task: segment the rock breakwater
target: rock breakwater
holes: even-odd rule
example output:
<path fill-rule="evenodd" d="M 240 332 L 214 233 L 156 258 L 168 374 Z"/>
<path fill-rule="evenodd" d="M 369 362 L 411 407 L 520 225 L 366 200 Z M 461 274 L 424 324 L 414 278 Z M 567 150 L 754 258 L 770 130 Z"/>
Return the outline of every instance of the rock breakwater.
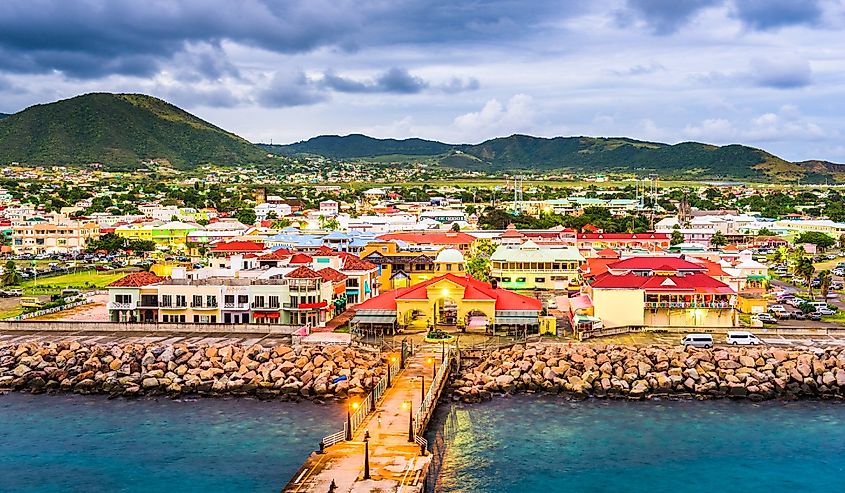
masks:
<path fill-rule="evenodd" d="M 0 346 L 0 389 L 40 392 L 62 391 L 86 394 L 107 394 L 113 396 L 164 395 L 176 396 L 193 394 L 210 395 L 254 395 L 259 397 L 295 399 L 308 398 L 326 399 L 366 394 L 386 372 L 386 361 L 376 354 L 347 347 L 277 346 L 272 347 L 227 345 L 223 347 L 185 344 L 163 345 L 134 344 L 90 345 L 69 341 L 49 344 L 25 343 Z"/>
<path fill-rule="evenodd" d="M 706 349 L 649 346 L 585 345 L 567 346 L 540 343 L 514 346 L 486 352 L 466 352 L 462 358 L 464 367 L 452 382 L 453 396 L 466 402 L 474 402 L 490 399 L 492 395 L 521 392 L 542 392 L 567 394 L 580 397 L 611 397 L 640 399 L 667 395 L 712 398 L 728 397 L 761 400 L 780 398 L 842 398 L 845 394 L 845 349 L 742 347 Z"/>

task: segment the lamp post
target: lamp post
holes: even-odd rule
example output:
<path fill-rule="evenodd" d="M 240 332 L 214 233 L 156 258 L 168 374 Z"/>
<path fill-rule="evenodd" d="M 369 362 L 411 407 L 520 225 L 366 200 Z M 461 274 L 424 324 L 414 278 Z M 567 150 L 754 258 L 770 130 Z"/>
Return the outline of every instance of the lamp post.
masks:
<path fill-rule="evenodd" d="M 413 425 L 413 414 L 412 401 L 408 400 L 403 403 L 403 408 L 407 407 L 409 414 L 408 438 L 408 442 L 414 442 L 415 435 Z"/>
<path fill-rule="evenodd" d="M 345 436 L 346 441 L 351 441 L 352 439 L 351 411 L 352 409 L 357 410 L 358 406 L 358 403 L 353 402 L 348 405 L 346 410 L 347 412 L 347 419 L 346 434 L 346 438 Z"/>
<path fill-rule="evenodd" d="M 369 440 L 370 436 L 368 430 L 366 430 L 364 438 L 365 448 L 364 472 L 363 480 L 370 479 L 369 458 Z"/>

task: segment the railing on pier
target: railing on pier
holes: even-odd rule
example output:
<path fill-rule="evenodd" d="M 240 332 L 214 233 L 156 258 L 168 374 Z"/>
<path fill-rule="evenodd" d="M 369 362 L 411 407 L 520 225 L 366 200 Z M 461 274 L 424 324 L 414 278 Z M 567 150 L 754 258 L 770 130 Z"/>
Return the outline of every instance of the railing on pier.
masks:
<path fill-rule="evenodd" d="M 347 436 L 351 436 L 359 428 L 361 424 L 371 412 L 375 409 L 377 404 L 381 399 L 387 389 L 387 382 L 395 380 L 402 368 L 401 361 L 396 361 L 388 365 L 389 377 L 382 378 L 374 388 L 364 399 L 360 404 L 358 408 L 350 417 L 348 421 L 351 426 L 351 432 L 347 432 L 348 423 L 345 423 L 342 430 L 327 436 L 322 439 L 321 444 L 323 448 L 330 446 L 345 440 Z"/>
<path fill-rule="evenodd" d="M 425 482 L 424 480 L 424 493 L 435 493 L 440 491 L 440 484 L 439 479 L 449 442 L 453 440 L 458 428 L 458 422 L 455 407 L 450 404 L 448 413 L 442 424 L 434 433 L 432 444 L 430 448 L 431 460 L 426 472 Z"/>
<path fill-rule="evenodd" d="M 446 351 L 435 376 L 419 408 L 414 417 L 414 425 L 416 438 L 415 441 L 420 445 L 423 450 L 427 449 L 427 441 L 421 435 L 424 433 L 427 422 L 439 396 L 444 381 L 448 376 L 451 366 L 452 360 L 455 356 L 455 350 L 451 348 Z"/>

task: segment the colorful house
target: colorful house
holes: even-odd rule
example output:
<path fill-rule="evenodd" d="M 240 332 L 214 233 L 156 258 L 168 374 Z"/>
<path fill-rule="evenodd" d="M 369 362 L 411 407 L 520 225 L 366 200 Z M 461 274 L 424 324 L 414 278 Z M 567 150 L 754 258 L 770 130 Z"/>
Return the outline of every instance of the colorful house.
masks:
<path fill-rule="evenodd" d="M 571 285 L 577 287 L 580 281 L 579 268 L 584 259 L 576 248 L 560 246 L 556 247 L 541 246 L 530 240 L 519 246 L 511 246 L 501 245 L 495 250 L 490 259 L 491 278 L 495 280 L 504 288 L 518 290 L 567 290 Z"/>

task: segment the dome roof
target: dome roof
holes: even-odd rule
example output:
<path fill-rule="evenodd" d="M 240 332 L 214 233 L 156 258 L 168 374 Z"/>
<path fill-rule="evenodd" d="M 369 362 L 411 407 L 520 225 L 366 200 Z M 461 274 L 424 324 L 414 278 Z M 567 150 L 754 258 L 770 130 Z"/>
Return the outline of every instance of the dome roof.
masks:
<path fill-rule="evenodd" d="M 456 249 L 448 248 L 440 251 L 437 256 L 435 260 L 436 263 L 464 263 L 464 257 L 462 253 Z"/>

